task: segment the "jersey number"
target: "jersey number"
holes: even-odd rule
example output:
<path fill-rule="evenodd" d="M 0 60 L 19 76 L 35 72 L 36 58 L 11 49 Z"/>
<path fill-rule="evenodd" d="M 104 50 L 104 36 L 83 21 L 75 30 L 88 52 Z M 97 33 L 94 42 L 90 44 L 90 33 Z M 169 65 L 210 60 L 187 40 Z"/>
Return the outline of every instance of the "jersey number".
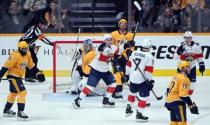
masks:
<path fill-rule="evenodd" d="M 171 81 L 170 85 L 167 89 L 167 91 L 166 95 L 168 95 L 171 91 L 173 88 L 175 84 L 175 82 L 173 81 Z"/>
<path fill-rule="evenodd" d="M 135 66 L 136 64 L 135 71 L 136 71 L 139 66 L 141 62 L 141 59 L 137 58 L 135 58 Z"/>

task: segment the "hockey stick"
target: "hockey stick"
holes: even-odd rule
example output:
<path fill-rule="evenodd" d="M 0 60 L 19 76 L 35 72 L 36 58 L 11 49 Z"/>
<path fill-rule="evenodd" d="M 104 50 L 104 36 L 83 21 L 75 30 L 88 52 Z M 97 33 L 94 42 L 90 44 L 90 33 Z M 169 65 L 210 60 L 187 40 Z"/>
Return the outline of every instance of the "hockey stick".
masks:
<path fill-rule="evenodd" d="M 25 81 L 30 80 L 35 80 L 36 82 L 40 82 L 36 79 L 30 78 L 20 78 L 20 80 L 27 80 Z M 0 80 L 11 80 L 16 78 L 3 78 Z"/>
<path fill-rule="evenodd" d="M 135 27 L 134 34 L 132 40 L 134 40 L 138 27 L 139 23 L 139 18 L 137 18 L 136 22 L 137 22 Z M 134 1 L 134 4 L 138 11 L 140 12 L 142 9 L 138 2 L 136 1 Z M 139 16 L 138 14 L 137 16 Z"/>
<path fill-rule="evenodd" d="M 137 65 L 137 68 L 141 74 L 147 84 L 148 84 L 147 81 L 146 77 L 144 75 L 138 66 L 134 59 L 133 58 L 133 63 L 134 61 L 135 65 Z M 155 93 L 153 89 L 151 90 L 153 94 L 157 100 L 162 100 L 163 96 L 159 96 L 159 98 Z"/>
<path fill-rule="evenodd" d="M 78 29 L 77 41 L 76 44 L 76 48 L 74 52 L 73 56 L 71 60 L 75 59 L 77 54 L 77 48 L 80 35 L 80 26 Z"/>

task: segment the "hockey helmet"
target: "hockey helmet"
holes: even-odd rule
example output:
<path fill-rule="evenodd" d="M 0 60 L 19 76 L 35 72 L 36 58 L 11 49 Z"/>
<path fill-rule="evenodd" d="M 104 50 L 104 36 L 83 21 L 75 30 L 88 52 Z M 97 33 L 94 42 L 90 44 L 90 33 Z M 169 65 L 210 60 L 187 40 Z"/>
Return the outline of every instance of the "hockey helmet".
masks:
<path fill-rule="evenodd" d="M 192 32 L 190 31 L 186 31 L 184 34 L 184 38 L 192 38 Z"/>
<path fill-rule="evenodd" d="M 86 39 L 82 42 L 86 45 L 88 45 L 92 44 L 92 40 L 90 39 Z"/>
<path fill-rule="evenodd" d="M 20 41 L 17 45 L 18 48 L 28 48 L 28 45 L 26 41 Z"/>
<path fill-rule="evenodd" d="M 140 41 L 136 42 L 135 46 L 138 47 L 142 46 L 140 47 L 144 48 L 149 49 L 152 47 L 152 41 L 149 39 L 145 39 L 141 42 Z"/>
<path fill-rule="evenodd" d="M 188 68 L 190 65 L 191 64 L 187 61 L 182 61 L 178 64 L 178 68 L 181 72 L 183 69 L 184 68 Z"/>
<path fill-rule="evenodd" d="M 118 25 L 119 27 L 120 23 L 127 23 L 127 20 L 125 19 L 121 19 L 118 21 Z"/>

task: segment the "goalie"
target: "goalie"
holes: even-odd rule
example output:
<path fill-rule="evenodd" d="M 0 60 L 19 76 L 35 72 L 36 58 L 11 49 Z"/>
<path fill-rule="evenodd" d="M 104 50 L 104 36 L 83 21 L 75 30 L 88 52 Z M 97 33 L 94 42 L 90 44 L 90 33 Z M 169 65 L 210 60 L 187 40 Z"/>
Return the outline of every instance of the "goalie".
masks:
<path fill-rule="evenodd" d="M 18 46 L 18 50 L 11 53 L 10 57 L 7 60 L 0 71 L 0 81 L 6 72 L 8 72 L 7 77 L 9 81 L 10 85 L 10 92 L 7 98 L 7 102 L 4 108 L 3 112 L 3 116 L 8 117 L 12 117 L 16 115 L 16 112 L 12 111 L 11 109 L 15 101 L 15 100 L 17 96 L 17 104 L 18 110 L 17 117 L 21 119 L 28 119 L 28 116 L 24 113 L 25 105 L 26 90 L 22 81 L 22 78 L 25 74 L 26 67 L 27 67 L 36 74 L 36 79 L 38 79 L 40 83 L 45 81 L 45 77 L 35 65 L 31 57 L 31 53 L 28 50 L 28 44 L 24 41 L 20 41 L 17 46 Z"/>
<path fill-rule="evenodd" d="M 97 48 L 96 55 L 90 65 L 91 67 L 90 74 L 88 78 L 87 84 L 82 90 L 79 96 L 74 100 L 73 104 L 75 108 L 80 108 L 80 101 L 83 99 L 94 90 L 98 83 L 100 79 L 103 79 L 107 86 L 107 89 L 105 97 L 103 99 L 102 104 L 108 106 L 114 106 L 115 104 L 112 100 L 111 94 L 112 95 L 115 89 L 115 79 L 113 75 L 109 70 L 112 56 L 112 52 L 111 45 L 112 38 L 110 34 L 105 34 L 104 37 L 104 42 Z"/>
<path fill-rule="evenodd" d="M 70 90 L 67 92 L 73 94 L 78 94 L 80 90 L 82 90 L 85 85 L 86 85 L 87 81 L 90 71 L 90 69 L 89 64 L 91 63 L 95 56 L 95 51 L 93 47 L 93 44 L 91 39 L 87 39 L 83 41 L 83 47 L 79 49 L 76 55 L 75 59 L 76 63 L 73 67 L 72 74 L 72 84 Z M 82 64 L 80 65 L 78 64 L 81 57 L 82 57 Z"/>

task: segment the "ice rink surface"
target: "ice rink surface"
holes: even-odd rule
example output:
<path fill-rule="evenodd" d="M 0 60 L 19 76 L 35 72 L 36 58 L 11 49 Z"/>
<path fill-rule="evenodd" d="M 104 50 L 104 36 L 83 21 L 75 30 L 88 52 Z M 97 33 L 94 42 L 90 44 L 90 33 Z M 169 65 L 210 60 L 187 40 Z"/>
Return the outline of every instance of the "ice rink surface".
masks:
<path fill-rule="evenodd" d="M 51 82 L 49 79 L 46 83 L 42 84 L 39 83 L 30 85 L 26 83 L 25 85 L 27 89 L 27 95 L 25 113 L 29 115 L 29 121 L 17 121 L 16 117 L 10 118 L 2 117 L 2 114 L 9 88 L 8 82 L 3 80 L 0 84 L 0 125 L 68 125 L 66 124 L 73 125 L 130 125 L 138 124 L 147 125 L 167 125 L 169 122 L 169 113 L 164 107 L 165 98 L 160 101 L 156 101 L 152 94 L 149 100 L 151 107 L 146 108 L 144 114 L 149 117 L 149 122 L 145 123 L 141 123 L 137 122 L 135 118 L 136 113 L 135 111 L 131 117 L 125 117 L 126 100 L 122 101 L 116 101 L 116 105 L 115 108 L 106 108 L 101 105 L 102 97 L 98 96 L 92 97 L 88 97 L 81 102 L 81 109 L 74 109 L 72 105 L 72 101 L 77 97 L 68 94 L 62 93 L 52 94 L 50 88 Z M 194 95 L 192 96 L 192 100 L 195 101 L 199 109 L 200 115 L 191 115 L 188 109 L 188 124 L 193 125 L 210 125 L 210 77 L 197 77 L 197 84 Z M 167 86 L 169 81 L 170 81 L 170 77 L 155 77 L 156 83 L 154 89 L 157 95 L 164 95 Z M 125 100 L 128 91 L 127 88 L 124 93 Z M 16 104 L 12 108 L 15 112 L 17 109 Z"/>

